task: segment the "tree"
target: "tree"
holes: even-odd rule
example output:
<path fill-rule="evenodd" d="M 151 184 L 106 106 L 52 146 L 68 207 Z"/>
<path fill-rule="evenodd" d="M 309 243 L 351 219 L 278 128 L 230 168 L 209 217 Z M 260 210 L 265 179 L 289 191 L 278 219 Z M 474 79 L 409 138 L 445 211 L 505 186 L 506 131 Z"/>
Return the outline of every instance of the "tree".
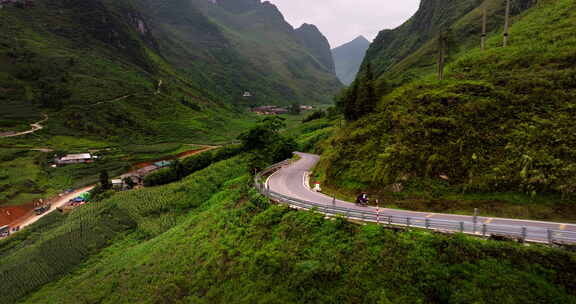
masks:
<path fill-rule="evenodd" d="M 127 177 L 126 176 L 123 180 L 123 183 L 127 185 L 128 189 L 133 189 L 136 185 L 136 183 L 131 179 L 133 178 Z"/>
<path fill-rule="evenodd" d="M 301 105 L 297 103 L 293 103 L 290 107 L 289 112 L 290 110 L 290 114 L 295 115 L 300 115 L 301 111 L 300 106 Z"/>
<path fill-rule="evenodd" d="M 297 149 L 297 144 L 293 138 L 287 137 L 280 134 L 280 130 L 285 126 L 284 119 L 279 117 L 271 117 L 263 120 L 255 127 L 239 136 L 239 138 L 242 142 L 243 150 L 248 153 L 248 160 L 250 172 L 258 171 L 264 168 L 268 165 L 291 157 L 292 153 Z"/>
<path fill-rule="evenodd" d="M 277 138 L 279 130 L 285 127 L 285 119 L 277 116 L 273 116 L 264 119 L 255 127 L 246 132 L 241 134 L 238 138 L 242 141 L 243 149 L 246 151 L 262 150 L 266 148 L 266 146 Z"/>
<path fill-rule="evenodd" d="M 357 111 L 357 104 L 359 84 L 359 80 L 356 80 L 346 92 L 345 96 L 342 100 L 342 107 L 344 116 L 347 121 L 353 121 L 358 119 Z"/>
<path fill-rule="evenodd" d="M 109 175 L 107 171 L 103 170 L 104 171 L 101 171 L 99 178 L 102 189 L 107 190 L 111 189 L 112 188 L 112 184 L 109 179 Z"/>
<path fill-rule="evenodd" d="M 171 165 L 171 169 L 174 173 L 175 176 L 177 180 L 180 180 L 186 176 L 187 171 L 183 164 L 180 162 L 181 161 L 177 159 L 173 161 Z"/>
<path fill-rule="evenodd" d="M 365 74 L 361 85 L 360 90 L 356 104 L 356 119 L 362 118 L 362 117 L 374 112 L 374 111 L 377 106 L 377 99 L 374 87 L 374 75 L 372 71 L 371 65 L 372 64 L 368 63 L 365 70 Z"/>

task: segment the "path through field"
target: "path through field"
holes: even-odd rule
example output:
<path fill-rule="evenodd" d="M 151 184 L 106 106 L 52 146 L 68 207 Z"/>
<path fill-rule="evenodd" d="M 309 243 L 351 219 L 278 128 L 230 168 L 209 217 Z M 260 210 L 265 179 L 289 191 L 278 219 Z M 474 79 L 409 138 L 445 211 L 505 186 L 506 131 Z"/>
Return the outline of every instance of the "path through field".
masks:
<path fill-rule="evenodd" d="M 4 137 L 6 138 L 11 137 L 15 137 L 33 133 L 40 130 L 44 128 L 45 127 L 41 124 L 45 122 L 46 122 L 49 118 L 47 114 L 43 114 L 44 118 L 41 120 L 37 122 L 30 125 L 31 129 L 26 131 L 13 133 L 15 132 L 9 132 L 0 134 L 0 137 Z"/>

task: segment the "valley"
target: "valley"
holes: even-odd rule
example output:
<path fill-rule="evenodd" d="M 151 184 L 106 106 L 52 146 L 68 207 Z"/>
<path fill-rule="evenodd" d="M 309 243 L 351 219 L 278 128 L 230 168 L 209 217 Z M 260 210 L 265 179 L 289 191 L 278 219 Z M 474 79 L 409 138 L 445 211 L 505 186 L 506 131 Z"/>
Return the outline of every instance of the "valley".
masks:
<path fill-rule="evenodd" d="M 410 18 L 380 21 L 376 29 L 367 16 L 356 16 L 362 6 L 374 6 L 374 15 L 406 7 L 406 3 L 261 1 L 257 0 L 0 0 L 0 300 L 0 304 L 27 303 L 380 303 L 393 304 L 531 303 L 576 304 L 576 140 L 574 126 L 576 87 L 576 5 L 573 0 L 421 0 Z M 305 15 L 284 16 L 283 7 L 296 9 Z M 345 8 L 346 16 L 330 16 Z M 334 41 L 351 41 L 334 47 Z"/>

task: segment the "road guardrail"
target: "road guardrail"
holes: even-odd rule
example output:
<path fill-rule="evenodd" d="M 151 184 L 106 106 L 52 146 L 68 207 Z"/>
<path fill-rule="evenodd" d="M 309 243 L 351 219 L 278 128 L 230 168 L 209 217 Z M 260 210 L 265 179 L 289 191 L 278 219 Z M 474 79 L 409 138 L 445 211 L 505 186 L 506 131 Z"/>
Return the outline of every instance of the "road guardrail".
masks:
<path fill-rule="evenodd" d="M 334 204 L 323 204 L 299 199 L 291 197 L 272 191 L 266 183 L 265 177 L 291 163 L 287 160 L 271 166 L 267 168 L 255 175 L 254 182 L 256 189 L 263 195 L 277 202 L 289 205 L 298 209 L 311 210 L 318 212 L 331 217 L 339 216 L 347 218 L 347 219 L 393 226 L 410 227 L 442 232 L 455 233 L 462 233 L 476 236 L 514 239 L 523 242 L 545 243 L 561 245 L 572 244 L 576 243 L 576 232 L 550 229 L 507 225 L 500 225 L 458 221 L 440 220 L 428 218 L 393 216 L 382 212 L 370 210 L 361 210 L 341 207 Z"/>

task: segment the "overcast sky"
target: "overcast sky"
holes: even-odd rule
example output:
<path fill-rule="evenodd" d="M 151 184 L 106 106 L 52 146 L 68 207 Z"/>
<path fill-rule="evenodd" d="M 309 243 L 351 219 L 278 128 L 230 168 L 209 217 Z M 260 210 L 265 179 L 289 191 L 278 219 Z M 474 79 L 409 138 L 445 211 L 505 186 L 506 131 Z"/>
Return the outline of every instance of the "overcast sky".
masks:
<path fill-rule="evenodd" d="M 268 0 L 277 5 L 284 15 L 287 21 L 295 27 L 299 27 L 303 23 L 315 24 L 329 40 L 332 47 L 336 47 L 352 40 L 358 36 L 363 35 L 370 40 L 374 39 L 380 30 L 394 28 L 400 25 L 415 13 L 421 0 Z"/>

